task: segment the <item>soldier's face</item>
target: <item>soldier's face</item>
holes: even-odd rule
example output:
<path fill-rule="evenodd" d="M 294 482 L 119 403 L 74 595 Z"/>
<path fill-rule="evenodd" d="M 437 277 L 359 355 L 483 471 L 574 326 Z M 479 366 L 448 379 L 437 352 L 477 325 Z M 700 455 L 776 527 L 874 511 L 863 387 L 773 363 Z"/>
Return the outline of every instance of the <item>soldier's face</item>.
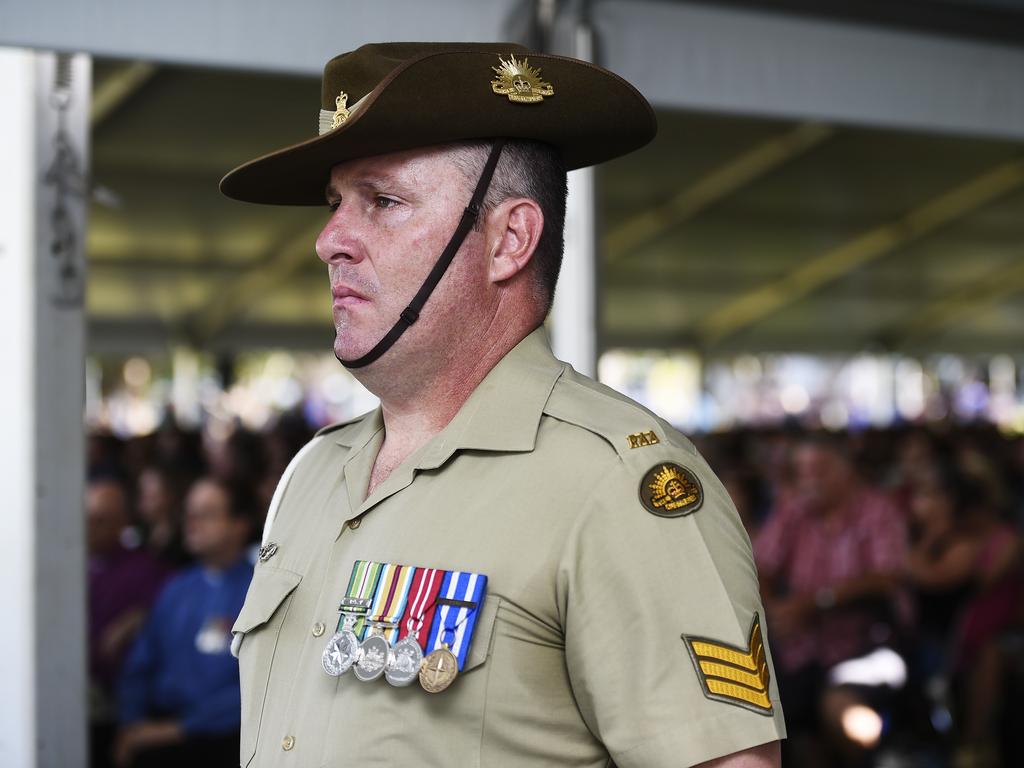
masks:
<path fill-rule="evenodd" d="M 385 335 L 414 296 L 453 233 L 471 192 L 464 176 L 452 162 L 449 150 L 441 148 L 396 153 L 350 161 L 333 167 L 326 195 L 331 214 L 316 242 L 317 255 L 327 264 L 332 292 L 332 310 L 336 330 L 335 353 L 342 359 L 354 359 L 366 353 Z M 428 302 L 421 318 L 394 347 L 414 350 L 428 338 L 435 344 L 455 322 L 457 307 L 474 305 L 474 289 L 486 281 L 482 260 L 464 257 L 479 241 L 478 233 L 471 232 L 448 272 Z"/>

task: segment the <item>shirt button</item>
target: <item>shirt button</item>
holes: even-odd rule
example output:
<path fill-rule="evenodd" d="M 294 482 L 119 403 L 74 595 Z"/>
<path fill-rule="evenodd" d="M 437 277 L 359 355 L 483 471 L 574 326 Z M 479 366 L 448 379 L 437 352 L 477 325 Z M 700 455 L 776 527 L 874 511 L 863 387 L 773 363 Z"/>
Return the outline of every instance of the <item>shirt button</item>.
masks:
<path fill-rule="evenodd" d="M 294 746 L 295 742 L 295 738 L 291 735 L 286 735 L 282 741 L 282 749 L 286 751 L 290 751 Z"/>
<path fill-rule="evenodd" d="M 361 524 L 361 518 L 356 518 L 348 521 L 348 527 L 353 530 L 357 529 Z"/>
<path fill-rule="evenodd" d="M 323 635 L 325 631 L 325 626 L 322 622 L 318 622 L 314 624 L 312 633 L 314 637 L 319 637 Z"/>

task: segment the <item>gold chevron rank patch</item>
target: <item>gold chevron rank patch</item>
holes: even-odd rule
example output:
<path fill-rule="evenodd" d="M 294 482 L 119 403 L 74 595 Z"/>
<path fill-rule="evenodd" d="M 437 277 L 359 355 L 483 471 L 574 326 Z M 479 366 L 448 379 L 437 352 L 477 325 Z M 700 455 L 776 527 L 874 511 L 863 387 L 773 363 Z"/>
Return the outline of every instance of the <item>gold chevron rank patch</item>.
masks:
<path fill-rule="evenodd" d="M 747 648 L 740 648 L 714 640 L 683 634 L 682 638 L 691 656 L 706 697 L 710 699 L 740 706 L 757 713 L 769 716 L 773 714 L 773 706 L 769 696 L 770 673 L 765 655 L 758 613 L 755 613 L 750 631 Z"/>

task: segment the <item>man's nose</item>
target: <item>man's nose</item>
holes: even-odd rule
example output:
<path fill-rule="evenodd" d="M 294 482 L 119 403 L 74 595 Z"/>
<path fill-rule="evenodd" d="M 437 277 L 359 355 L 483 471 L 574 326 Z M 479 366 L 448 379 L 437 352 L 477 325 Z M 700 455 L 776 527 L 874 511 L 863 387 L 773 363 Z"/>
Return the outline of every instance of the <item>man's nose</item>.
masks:
<path fill-rule="evenodd" d="M 354 238 L 351 226 L 346 221 L 346 216 L 344 206 L 339 206 L 333 213 L 317 238 L 315 247 L 318 256 L 325 264 L 354 263 L 361 261 L 362 257 L 357 242 Z"/>

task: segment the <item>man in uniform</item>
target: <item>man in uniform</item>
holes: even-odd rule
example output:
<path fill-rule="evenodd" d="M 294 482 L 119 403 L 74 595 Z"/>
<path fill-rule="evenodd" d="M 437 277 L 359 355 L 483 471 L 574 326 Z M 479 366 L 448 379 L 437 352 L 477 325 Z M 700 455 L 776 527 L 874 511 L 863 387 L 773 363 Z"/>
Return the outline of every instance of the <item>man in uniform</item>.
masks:
<path fill-rule="evenodd" d="M 529 52 L 514 44 L 372 44 L 330 60 L 323 76 L 321 136 L 252 161 L 227 175 L 220 188 L 232 198 L 260 203 L 327 205 L 330 215 L 315 247 L 329 271 L 338 358 L 382 401 L 376 412 L 321 431 L 296 457 L 278 486 L 248 598 L 232 632 L 242 671 L 242 766 L 595 766 L 778 765 L 778 740 L 785 737 L 748 538 L 724 489 L 688 440 L 655 415 L 552 358 L 542 325 L 551 303 L 561 256 L 567 170 L 600 162 L 645 145 L 657 130 L 650 105 L 626 81 L 586 62 Z M 478 587 L 434 600 L 435 650 L 417 667 L 422 688 L 375 681 L 386 662 L 364 639 L 357 656 L 346 644 L 358 621 L 366 638 L 404 629 L 417 643 L 425 612 L 371 621 L 382 599 L 391 600 L 405 567 L 421 576 L 445 572 Z M 385 645 L 389 682 L 398 647 Z M 360 591 L 387 575 L 388 590 Z M 406 587 L 410 607 L 423 590 Z"/>

